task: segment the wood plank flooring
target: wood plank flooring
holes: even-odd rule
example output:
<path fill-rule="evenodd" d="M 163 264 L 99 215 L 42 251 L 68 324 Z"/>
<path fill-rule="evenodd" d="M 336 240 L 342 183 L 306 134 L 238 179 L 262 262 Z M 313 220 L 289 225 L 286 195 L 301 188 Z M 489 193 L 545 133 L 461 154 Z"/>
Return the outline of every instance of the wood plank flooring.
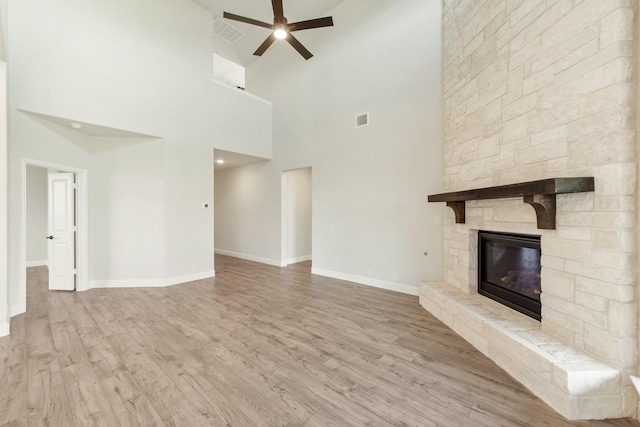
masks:
<path fill-rule="evenodd" d="M 27 313 L 12 319 L 12 336 L 0 339 L 0 426 L 327 426 L 639 426 L 638 421 L 567 422 L 462 339 L 420 307 L 415 297 L 310 275 L 310 262 L 281 269 L 218 255 L 216 259 L 217 278 L 164 288 L 93 290 L 81 293 L 48 292 L 46 268 L 28 269 Z"/>

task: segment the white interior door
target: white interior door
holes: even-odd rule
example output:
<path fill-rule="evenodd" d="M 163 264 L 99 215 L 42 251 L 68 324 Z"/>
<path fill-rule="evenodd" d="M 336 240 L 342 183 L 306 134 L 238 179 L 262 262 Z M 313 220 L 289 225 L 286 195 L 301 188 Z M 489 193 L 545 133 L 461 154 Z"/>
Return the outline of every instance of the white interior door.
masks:
<path fill-rule="evenodd" d="M 48 173 L 48 252 L 49 290 L 64 290 L 73 291 L 75 287 L 75 226 L 74 173 Z"/>

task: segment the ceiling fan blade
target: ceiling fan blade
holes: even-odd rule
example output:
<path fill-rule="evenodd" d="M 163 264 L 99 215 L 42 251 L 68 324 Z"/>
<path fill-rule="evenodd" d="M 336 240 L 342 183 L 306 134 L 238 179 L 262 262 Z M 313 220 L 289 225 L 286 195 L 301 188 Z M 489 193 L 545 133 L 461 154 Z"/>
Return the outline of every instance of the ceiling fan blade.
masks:
<path fill-rule="evenodd" d="M 288 34 L 288 35 L 286 40 L 306 59 L 304 60 L 309 60 L 314 55 L 302 45 L 299 40 L 295 38 L 292 34 Z"/>
<path fill-rule="evenodd" d="M 276 38 L 273 33 L 258 47 L 258 48 L 253 54 L 253 55 L 258 56 L 262 56 L 263 53 L 275 42 Z"/>
<path fill-rule="evenodd" d="M 283 4 L 282 0 L 272 0 L 272 4 L 274 13 L 274 22 L 277 23 L 281 23 L 285 22 L 283 8 Z"/>
<path fill-rule="evenodd" d="M 287 27 L 289 31 L 297 31 L 316 28 L 334 26 L 332 17 L 325 17 L 321 18 L 309 20 L 288 24 Z"/>
<path fill-rule="evenodd" d="M 234 14 L 226 12 L 224 12 L 223 15 L 224 18 L 233 20 L 250 24 L 270 29 L 274 28 L 273 27 L 273 25 L 264 22 Z"/>

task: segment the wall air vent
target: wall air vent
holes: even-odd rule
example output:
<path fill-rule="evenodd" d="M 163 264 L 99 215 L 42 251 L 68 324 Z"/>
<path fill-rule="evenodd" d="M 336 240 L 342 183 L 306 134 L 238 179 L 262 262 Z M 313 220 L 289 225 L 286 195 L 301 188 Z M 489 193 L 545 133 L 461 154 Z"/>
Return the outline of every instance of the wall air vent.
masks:
<path fill-rule="evenodd" d="M 232 44 L 235 44 L 244 34 L 243 32 L 219 18 L 216 18 L 213 22 L 213 31 L 215 35 L 219 37 Z"/>
<path fill-rule="evenodd" d="M 369 124 L 369 113 L 362 113 L 364 114 L 360 114 L 356 115 L 355 119 L 355 124 L 356 128 L 366 126 Z"/>

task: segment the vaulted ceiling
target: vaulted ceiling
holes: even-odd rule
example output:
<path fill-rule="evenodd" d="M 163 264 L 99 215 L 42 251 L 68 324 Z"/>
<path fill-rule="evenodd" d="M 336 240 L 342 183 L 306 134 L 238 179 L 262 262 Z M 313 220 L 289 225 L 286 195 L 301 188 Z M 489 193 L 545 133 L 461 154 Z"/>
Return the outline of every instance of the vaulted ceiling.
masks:
<path fill-rule="evenodd" d="M 252 55 L 256 48 L 269 36 L 269 30 L 264 28 L 229 20 L 225 21 L 245 34 L 233 44 L 232 44 L 219 37 L 214 36 L 212 51 L 246 67 L 259 57 Z M 270 0 L 192 0 L 212 13 L 214 17 L 222 18 L 223 12 L 229 12 L 269 23 L 273 23 L 273 10 Z M 306 20 L 326 16 L 328 12 L 344 0 L 283 0 L 284 13 L 290 22 Z M 305 37 L 304 32 L 295 35 L 303 44 Z M 331 31 L 327 29 L 316 29 L 308 31 Z M 313 52 L 313 46 L 307 47 Z"/>

